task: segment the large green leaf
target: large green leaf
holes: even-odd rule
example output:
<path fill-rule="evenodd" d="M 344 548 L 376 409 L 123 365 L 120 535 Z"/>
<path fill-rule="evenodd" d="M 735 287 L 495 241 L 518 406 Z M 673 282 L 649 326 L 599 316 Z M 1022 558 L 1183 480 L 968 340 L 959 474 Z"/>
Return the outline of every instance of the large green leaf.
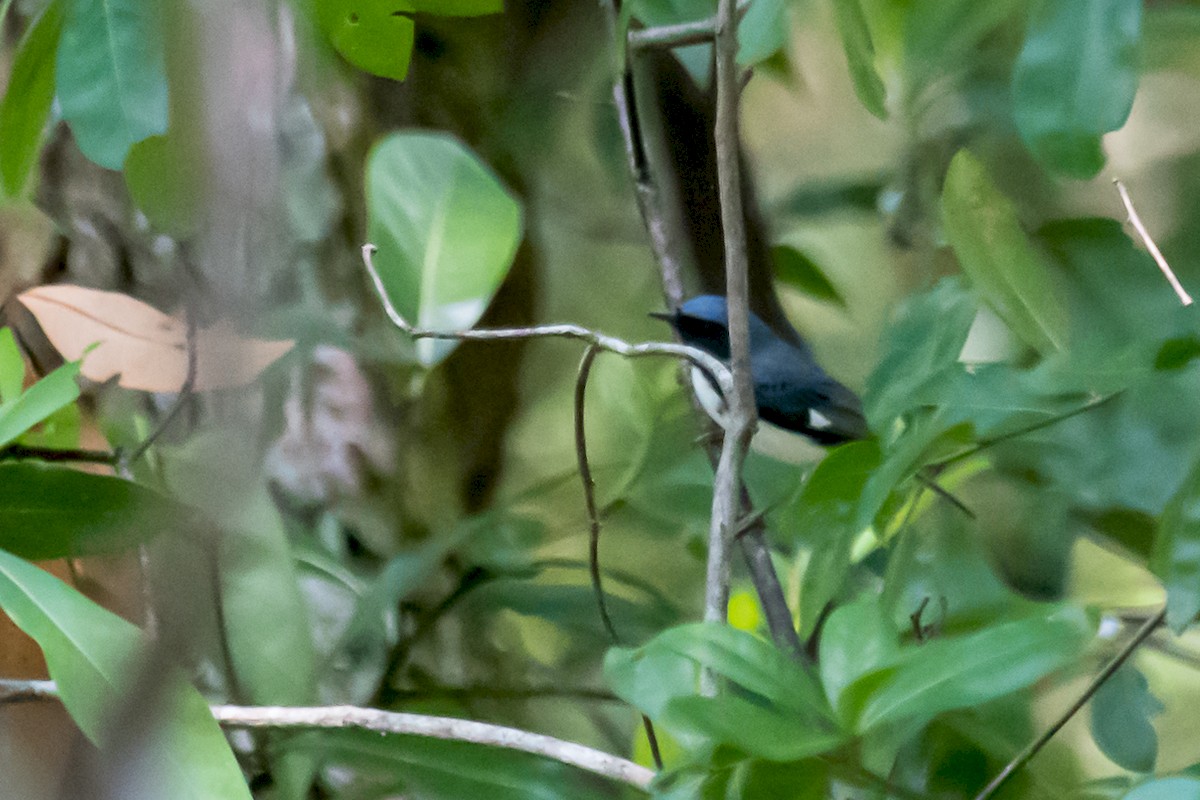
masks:
<path fill-rule="evenodd" d="M 94 162 L 109 169 L 120 169 L 132 145 L 148 137 L 166 132 L 168 118 L 167 91 L 159 5 L 138 0 L 72 0 L 66 11 L 57 58 L 57 93 L 60 107 L 81 150 Z"/>
<path fill-rule="evenodd" d="M 455 330 L 472 327 L 480 318 L 511 265 L 522 231 L 522 208 L 488 167 L 454 137 L 440 134 L 398 133 L 385 138 L 371 150 L 366 171 L 369 239 L 379 247 L 375 261 L 392 301 L 410 323 L 427 328 Z M 418 343 L 418 356 L 424 365 L 433 366 L 451 351 L 455 343 L 425 339 Z"/>
<path fill-rule="evenodd" d="M 1157 758 L 1158 740 L 1150 718 L 1163 710 L 1162 704 L 1150 693 L 1147 680 L 1139 670 L 1128 664 L 1120 669 L 1101 686 L 1092 699 L 1091 708 L 1091 727 L 1093 738 L 1102 751 L 1115 763 L 1125 769 L 1137 772 L 1153 772 Z"/>
<path fill-rule="evenodd" d="M 767 758 L 793 760 L 834 748 L 845 739 L 834 726 L 825 698 L 812 676 L 777 650 L 773 645 L 748 633 L 721 625 L 699 623 L 669 629 L 639 649 L 612 648 L 605 659 L 605 675 L 617 693 L 687 742 L 721 744 Z M 739 688 L 711 698 L 697 696 L 697 675 L 702 666 Z"/>
<path fill-rule="evenodd" d="M 120 693 L 143 646 L 138 628 L 97 605 L 46 572 L 10 554 L 0 551 L 0 608 L 40 646 L 67 710 L 84 733 L 103 750 L 106 740 L 106 715 L 118 701 L 135 702 Z M 137 796 L 185 797 L 197 800 L 250 800 L 250 793 L 228 744 L 200 694 L 177 674 L 167 679 L 161 707 L 144 710 L 140 718 L 161 720 L 147 740 L 152 743 L 145 762 L 156 767 L 137 776 Z"/>
<path fill-rule="evenodd" d="M 132 199 L 157 230 L 182 239 L 195 234 L 199 221 L 201 197 L 196 188 L 202 184 L 201 161 L 182 152 L 177 136 L 151 136 L 134 145 L 130 151 L 124 165 L 124 177 Z"/>
<path fill-rule="evenodd" d="M 944 386 L 963 369 L 958 360 L 976 311 L 976 304 L 956 277 L 941 280 L 931 291 L 910 297 L 901 306 L 885 335 L 885 353 L 868 380 L 865 402 L 867 416 L 875 430 L 889 431 L 896 417 L 913 408 L 929 404 L 940 395 Z"/>
<path fill-rule="evenodd" d="M 1093 177 L 1105 163 L 1099 137 L 1122 126 L 1130 113 L 1138 83 L 1137 56 L 1142 4 L 1141 0 L 1041 0 L 1035 5 L 1025 43 L 1013 70 L 1014 115 L 1020 135 L 1034 155 L 1049 168 L 1079 179 Z"/>
<path fill-rule="evenodd" d="M 25 363 L 11 328 L 5 327 L 0 329 L 0 405 L 13 401 L 22 393 L 25 373 Z"/>
<path fill-rule="evenodd" d="M 846 301 L 836 287 L 831 283 L 818 264 L 806 254 L 791 245 L 776 245 L 771 251 L 776 277 L 782 282 L 816 299 L 830 302 L 846 308 Z"/>
<path fill-rule="evenodd" d="M 942 197 L 942 215 L 946 235 L 962 267 L 982 296 L 1020 339 L 1043 353 L 1063 350 L 1066 344 L 1067 316 L 1057 298 L 1044 262 L 1022 228 L 1013 205 L 992 182 L 984 166 L 965 149 L 954 155 L 947 174 Z"/>
<path fill-rule="evenodd" d="M 834 9 L 838 28 L 849 65 L 851 76 L 856 93 L 866 109 L 880 119 L 886 119 L 888 115 L 886 104 L 886 88 L 875 67 L 875 50 L 865 15 L 860 0 L 833 0 Z"/>
<path fill-rule="evenodd" d="M 117 477 L 82 472 L 64 467 L 30 462 L 0 463 L 0 548 L 28 559 L 39 560 L 119 552 L 151 538 L 166 527 L 189 514 L 188 510 L 150 489 Z"/>
<path fill-rule="evenodd" d="M 1176 633 L 1182 633 L 1200 613 L 1200 461 L 1196 461 L 1184 482 L 1167 504 L 1161 515 L 1150 565 L 1166 586 L 1168 609 L 1167 622 Z"/>
<path fill-rule="evenodd" d="M 55 79 L 55 56 L 62 27 L 62 4 L 55 0 L 38 17 L 23 36 L 19 44 L 3 100 L 0 104 L 0 179 L 5 193 L 10 196 L 19 195 L 24 189 L 36 161 L 39 146 L 53 100 Z"/>
<path fill-rule="evenodd" d="M 71 362 L 61 366 L 16 397 L 0 405 L 0 446 L 8 444 L 64 407 L 74 403 L 80 392 L 76 381 L 80 370 L 80 362 Z"/>
<path fill-rule="evenodd" d="M 928 720 L 945 711 L 978 705 L 1027 687 L 1044 676 L 1077 658 L 1093 629 L 1082 610 L 1064 606 L 1051 613 L 1000 624 L 969 634 L 909 646 L 894 662 L 857 678 L 843 690 L 839 710 L 856 731 L 863 733 L 891 723 Z"/>
<path fill-rule="evenodd" d="M 530 754 L 507 749 L 414 736 L 382 736 L 373 732 L 350 730 L 331 730 L 305 734 L 295 740 L 294 745 L 321 758 L 355 769 L 361 785 L 374 787 L 370 793 L 353 795 L 364 797 L 481 798 L 499 800 L 561 800 L 565 798 L 596 800 L 613 797 L 612 786 L 569 766 Z"/>
<path fill-rule="evenodd" d="M 820 640 L 820 672 L 826 695 L 835 707 L 843 689 L 861 675 L 892 661 L 899 651 L 899 638 L 896 630 L 883 612 L 878 595 L 866 594 L 854 602 L 840 607 L 831 613 L 822 630 Z"/>

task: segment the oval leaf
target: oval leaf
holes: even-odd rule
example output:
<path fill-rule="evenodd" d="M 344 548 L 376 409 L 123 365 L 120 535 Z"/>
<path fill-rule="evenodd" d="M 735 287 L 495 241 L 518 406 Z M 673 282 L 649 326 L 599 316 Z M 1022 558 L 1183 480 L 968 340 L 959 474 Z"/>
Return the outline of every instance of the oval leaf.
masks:
<path fill-rule="evenodd" d="M 1091 729 L 1093 738 L 1104 754 L 1122 768 L 1136 772 L 1153 772 L 1157 758 L 1158 739 L 1149 718 L 1163 711 L 1163 706 L 1150 692 L 1146 678 L 1139 670 L 1126 664 L 1101 685 L 1093 698 L 1091 708 Z"/>
<path fill-rule="evenodd" d="M 46 572 L 6 552 L 0 551 L 0 607 L 18 627 L 37 641 L 66 708 L 84 733 L 103 749 L 107 715 L 118 701 L 137 702 L 120 693 L 143 644 L 138 628 L 102 608 Z M 153 769 L 140 771 L 127 788 L 130 796 L 187 797 L 196 800 L 250 800 L 251 796 L 232 751 L 199 692 L 177 674 L 167 678 L 158 707 L 139 709 L 138 718 L 144 726 L 159 722 L 154 730 L 146 729 L 147 752 L 142 763 L 155 765 Z"/>
<path fill-rule="evenodd" d="M 187 515 L 190 511 L 150 489 L 117 477 L 83 472 L 63 467 L 30 462 L 14 463 L 0 463 L 0 548 L 30 560 L 42 560 L 119 552 L 151 538 L 165 527 Z"/>
<path fill-rule="evenodd" d="M 789 245 L 779 245 L 772 248 L 771 252 L 777 278 L 784 283 L 816 299 L 833 303 L 845 308 L 847 303 L 814 260 L 796 248 Z"/>
<path fill-rule="evenodd" d="M 452 330 L 468 329 L 478 321 L 510 267 L 522 232 L 522 209 L 487 166 L 455 138 L 441 134 L 403 133 L 386 137 L 370 154 L 367 170 L 369 236 L 379 249 L 375 262 L 393 303 L 410 322 L 425 329 Z M 418 357 L 427 367 L 436 364 L 453 349 L 455 342 L 426 339 L 418 341 Z"/>
<path fill-rule="evenodd" d="M 352 65 L 374 75 L 403 81 L 409 69 L 414 39 L 413 4 L 402 0 L 318 0 L 318 11 L 320 23 L 335 50 Z"/>
<path fill-rule="evenodd" d="M 1122 126 L 1130 113 L 1138 83 L 1136 60 L 1141 18 L 1142 0 L 1043 0 L 1035 6 L 1025 43 L 1013 69 L 1014 116 L 1020 135 L 1033 154 L 1049 168 L 1075 178 L 1085 179 L 1096 175 L 1105 161 L 1099 137 Z"/>
<path fill-rule="evenodd" d="M 1077 657 L 1089 637 L 1091 626 L 1082 611 L 1067 606 L 1050 615 L 999 624 L 972 634 L 911 646 L 893 664 L 860 676 L 843 690 L 839 708 L 861 733 L 903 720 L 928 720 L 943 712 L 981 704 L 1026 687 Z"/>
<path fill-rule="evenodd" d="M 180 319 L 166 315 L 143 302 L 123 294 L 60 284 L 37 287 L 18 295 L 18 300 L 31 312 L 51 343 L 66 360 L 79 360 L 87 353 L 80 372 L 91 381 L 102 382 L 117 376 L 120 387 L 151 392 L 179 392 L 186 378 L 188 361 L 187 327 Z M 236 387 L 251 383 L 269 366 L 292 348 L 293 342 L 285 340 L 264 340 L 241 336 L 223 321 L 196 331 L 197 368 L 194 390 L 203 391 Z"/>
<path fill-rule="evenodd" d="M 55 79 L 55 57 L 62 28 L 62 13 L 60 2 L 52 2 L 39 16 L 22 38 L 18 47 L 5 95 L 0 105 L 0 175 L 5 193 L 11 197 L 23 192 L 36 160 L 39 146 L 53 100 Z"/>
<path fill-rule="evenodd" d="M 1151 560 L 1151 567 L 1164 583 L 1167 592 L 1168 624 L 1177 634 L 1181 634 L 1200 613 L 1200 462 L 1197 462 L 1176 494 L 1169 500 L 1160 517 Z"/>
<path fill-rule="evenodd" d="M 81 150 L 88 158 L 107 169 L 120 169 L 131 146 L 144 138 L 166 132 L 168 118 L 167 89 L 158 5 L 140 0 L 72 0 L 66 12 L 57 59 L 57 91 L 60 107 Z"/>
<path fill-rule="evenodd" d="M 841 36 L 856 94 L 867 110 L 879 119 L 886 119 L 888 115 L 886 107 L 886 89 L 874 65 L 875 50 L 870 31 L 860 0 L 833 0 L 838 30 Z"/>
<path fill-rule="evenodd" d="M 948 171 L 942 197 L 942 210 L 945 233 L 962 267 L 983 297 L 1020 339 L 1043 353 L 1062 350 L 1066 342 L 1067 317 L 1053 289 L 1046 266 L 1022 228 L 1013 205 L 992 183 L 983 165 L 964 149 L 954 156 Z"/>

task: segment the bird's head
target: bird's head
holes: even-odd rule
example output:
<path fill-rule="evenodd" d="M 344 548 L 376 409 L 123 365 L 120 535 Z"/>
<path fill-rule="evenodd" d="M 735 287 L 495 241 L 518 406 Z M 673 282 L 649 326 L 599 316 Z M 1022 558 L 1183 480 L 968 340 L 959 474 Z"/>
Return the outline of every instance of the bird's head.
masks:
<path fill-rule="evenodd" d="M 725 361 L 730 357 L 727 306 L 726 300 L 723 296 L 713 295 L 701 295 L 687 300 L 673 313 L 652 312 L 650 316 L 668 322 L 676 331 L 685 343 L 698 347 Z"/>

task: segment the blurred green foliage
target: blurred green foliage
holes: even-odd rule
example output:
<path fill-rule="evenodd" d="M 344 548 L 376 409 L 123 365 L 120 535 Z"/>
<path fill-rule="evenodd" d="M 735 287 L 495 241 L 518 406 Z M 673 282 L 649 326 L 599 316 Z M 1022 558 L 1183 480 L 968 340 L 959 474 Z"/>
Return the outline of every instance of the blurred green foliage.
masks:
<path fill-rule="evenodd" d="M 124 478 L 29 461 L 30 449 L 78 447 L 78 364 L 65 365 L 24 389 L 25 364 L 10 332 L 0 330 L 0 443 L 11 462 L 0 466 L 0 607 L 40 644 L 72 719 L 101 747 L 103 713 L 121 700 L 122 672 L 148 649 L 136 629 L 23 560 L 145 550 L 154 597 L 190 631 L 178 657 L 212 701 L 291 705 L 347 703 L 478 719 L 550 734 L 650 763 L 635 709 L 660 725 L 668 759 L 651 792 L 663 798 L 972 797 L 1068 705 L 1138 624 L 1167 602 L 1167 622 L 999 796 L 1182 800 L 1199 796 L 1191 703 L 1199 601 L 1200 326 L 1126 229 L 1110 177 L 1124 180 L 1185 286 L 1197 286 L 1200 141 L 1190 117 L 1200 94 L 1200 11 L 1193 4 L 1100 0 L 752 0 L 739 29 L 741 63 L 758 67 L 744 94 L 744 134 L 773 234 L 775 288 L 828 371 L 860 389 L 874 438 L 838 447 L 816 466 L 794 467 L 751 453 L 744 475 L 770 531 L 772 557 L 810 661 L 796 663 L 769 642 L 760 614 L 738 614 L 744 628 L 698 624 L 712 477 L 675 364 L 601 356 L 587 389 L 586 431 L 602 521 L 600 571 L 621 646 L 612 647 L 596 609 L 571 417 L 579 344 L 540 340 L 493 357 L 492 343 L 412 342 L 388 325 L 353 258 L 369 238 L 391 300 L 414 326 L 453 330 L 523 318 L 575 322 L 634 340 L 666 336 L 644 313 L 660 307 L 658 280 L 615 142 L 605 21 L 513 2 L 500 18 L 458 20 L 501 10 L 493 0 L 392 3 L 322 0 L 295 6 L 300 80 L 277 111 L 286 248 L 262 255 L 263 286 L 287 285 L 256 324 L 299 341 L 296 355 L 249 390 L 207 399 L 212 416 L 187 438 L 161 442 Z M 0 177 L 14 207 L 38 195 L 38 149 L 60 120 L 92 163 L 121 172 L 142 226 L 185 246 L 204 233 L 205 154 L 167 109 L 186 92 L 162 43 L 182 34 L 144 3 L 60 0 L 23 4 L 0 121 Z M 524 753 L 420 738 L 318 730 L 237 747 L 259 797 L 624 797 L 636 791 Z M 251 792 L 194 687 L 172 676 L 162 716 L 160 796 L 239 797 Z M 323 347 L 338 347 L 372 380 L 365 401 L 384 421 L 354 430 L 340 483 L 327 478 L 337 454 L 323 449 L 312 464 L 271 444 L 295 415 L 312 431 L 323 387 L 350 385 L 312 368 Z M 623 23 L 663 26 L 711 17 L 712 0 L 639 0 L 624 5 Z M 93 393 L 114 442 L 127 447 L 146 435 L 145 414 L 114 386 Z M 711 57 L 702 44 L 679 52 L 691 75 L 706 80 Z M 237 404 L 267 409 L 261 428 L 220 413 Z M 406 107 L 408 129 L 385 134 L 393 104 Z M 932 480 L 966 504 L 970 516 L 930 489 Z M 511 414 L 485 417 L 479 409 L 512 399 Z M 354 71 L 408 82 L 403 90 Z M 722 691 L 701 693 L 706 670 Z M 539 33 L 522 39 L 504 21 Z"/>

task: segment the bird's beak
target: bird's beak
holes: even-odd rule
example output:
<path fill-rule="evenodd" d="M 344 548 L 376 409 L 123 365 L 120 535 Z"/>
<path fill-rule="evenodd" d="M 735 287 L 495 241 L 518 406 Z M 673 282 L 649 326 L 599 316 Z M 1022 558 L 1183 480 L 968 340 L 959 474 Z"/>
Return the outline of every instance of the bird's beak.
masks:
<path fill-rule="evenodd" d="M 674 322 L 676 318 L 676 315 L 668 312 L 648 312 L 649 317 L 670 323 Z"/>

